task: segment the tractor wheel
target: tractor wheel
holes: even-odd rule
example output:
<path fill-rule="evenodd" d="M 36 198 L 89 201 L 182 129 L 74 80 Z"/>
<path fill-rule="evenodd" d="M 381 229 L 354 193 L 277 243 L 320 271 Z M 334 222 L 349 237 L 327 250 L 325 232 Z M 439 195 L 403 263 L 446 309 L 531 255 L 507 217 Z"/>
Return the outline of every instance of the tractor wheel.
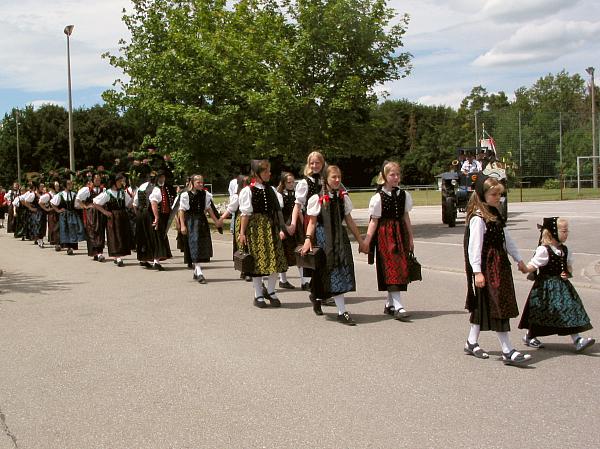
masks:
<path fill-rule="evenodd" d="M 449 227 L 455 227 L 456 224 L 457 210 L 455 202 L 453 198 L 446 198 L 446 217 L 447 223 Z"/>
<path fill-rule="evenodd" d="M 447 218 L 447 212 L 446 199 L 442 194 L 442 199 L 441 203 L 442 207 L 442 222 L 443 224 L 447 224 L 448 223 Z"/>

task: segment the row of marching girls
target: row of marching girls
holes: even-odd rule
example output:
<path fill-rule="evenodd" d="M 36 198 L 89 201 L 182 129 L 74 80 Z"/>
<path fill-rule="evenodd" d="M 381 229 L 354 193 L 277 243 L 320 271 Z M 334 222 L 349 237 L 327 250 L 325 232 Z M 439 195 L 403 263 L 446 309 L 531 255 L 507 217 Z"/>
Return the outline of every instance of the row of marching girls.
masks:
<path fill-rule="evenodd" d="M 260 308 L 281 306 L 275 287 L 278 273 L 285 273 L 288 267 L 285 247 L 297 249 L 301 259 L 311 257 L 314 269 L 301 271 L 302 288 L 310 291 L 309 297 L 316 315 L 323 315 L 322 306 L 325 299 L 332 298 L 337 308 L 337 321 L 347 325 L 357 324 L 346 309 L 345 294 L 356 290 L 356 285 L 352 250 L 344 222 L 359 244 L 359 251 L 375 254 L 379 290 L 388 292 L 383 312 L 402 320 L 410 316 L 401 303 L 400 292 L 407 290 L 408 278 L 407 254 L 414 249 L 409 214 L 413 202 L 407 192 L 399 191 L 400 167 L 396 162 L 385 162 L 380 175 L 380 188 L 370 201 L 371 222 L 364 241 L 352 217 L 353 206 L 349 195 L 343 187 L 341 170 L 337 166 L 327 165 L 321 153 L 312 151 L 308 156 L 303 179 L 293 189 L 294 179 L 290 173 L 283 173 L 278 190 L 268 185 L 271 176 L 269 161 L 253 161 L 249 185 L 242 188 L 237 199 L 241 216 L 238 228 L 238 245 L 254 257 L 254 265 L 250 274 L 254 285 L 254 305 Z M 227 215 L 235 208 L 231 200 Z M 288 280 L 280 276 L 280 287 Z M 267 286 L 263 288 L 263 277 L 267 277 Z M 283 209 L 290 211 L 284 215 Z"/>
<path fill-rule="evenodd" d="M 535 255 L 526 265 L 507 229 L 499 209 L 503 185 L 495 178 L 479 173 L 474 192 L 469 201 L 464 243 L 467 280 L 467 295 L 466 308 L 470 313 L 470 330 L 464 348 L 465 352 L 481 359 L 486 359 L 490 356 L 478 343 L 480 331 L 495 331 L 501 347 L 503 363 L 510 365 L 521 365 L 531 360 L 531 355 L 519 352 L 513 346 L 509 338 L 510 320 L 519 314 L 508 254 L 517 262 L 519 270 L 524 273 L 538 273 L 526 303 L 519 327 L 527 332 L 523 339 L 526 346 L 537 348 L 544 347 L 538 337 L 552 334 L 570 335 L 576 350 L 580 352 L 592 346 L 596 340 L 580 336 L 581 332 L 591 329 L 590 320 L 577 293 L 568 279 L 572 270 L 572 259 L 565 244 L 568 234 L 568 222 L 557 217 L 546 218 L 540 227 L 542 231 Z"/>

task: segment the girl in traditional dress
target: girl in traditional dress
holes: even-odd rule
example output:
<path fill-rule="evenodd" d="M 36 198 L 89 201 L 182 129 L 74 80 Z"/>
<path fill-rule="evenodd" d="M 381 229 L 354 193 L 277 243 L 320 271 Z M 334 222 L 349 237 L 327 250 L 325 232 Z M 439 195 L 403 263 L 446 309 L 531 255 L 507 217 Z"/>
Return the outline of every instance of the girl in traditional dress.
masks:
<path fill-rule="evenodd" d="M 561 336 L 570 335 L 577 352 L 581 352 L 595 344 L 595 339 L 583 337 L 579 333 L 592 329 L 592 325 L 579 296 L 569 279 L 572 275 L 572 255 L 564 243 L 568 237 L 568 222 L 565 218 L 554 217 L 544 218 L 541 227 L 541 234 L 535 254 L 527 264 L 527 272 L 538 272 L 528 297 L 518 328 L 528 330 L 523 340 L 528 347 L 542 348 L 544 344 L 536 337 L 556 334 Z"/>
<path fill-rule="evenodd" d="M 479 173 L 476 183 L 476 191 L 472 194 L 467 207 L 466 228 L 464 241 L 465 261 L 467 280 L 467 298 L 465 307 L 470 313 L 470 331 L 464 348 L 465 352 L 478 358 L 485 359 L 489 358 L 489 354 L 478 345 L 480 331 L 495 331 L 500 342 L 502 351 L 502 359 L 505 364 L 517 365 L 525 363 L 532 357 L 528 354 L 523 354 L 515 350 L 510 341 L 509 335 L 510 327 L 509 319 L 519 315 L 508 254 L 517 262 L 520 270 L 526 269 L 517 247 L 506 228 L 499 210 L 501 195 L 504 189 L 497 179 Z"/>
<path fill-rule="evenodd" d="M 30 237 L 40 248 L 44 248 L 43 236 L 45 236 L 46 226 L 46 216 L 39 204 L 40 192 L 40 184 L 36 181 L 32 181 L 30 190 L 22 197 L 21 204 L 26 207 L 29 211 L 28 223 L 27 224 L 29 230 L 28 233 Z"/>
<path fill-rule="evenodd" d="M 29 216 L 29 211 L 25 205 L 21 204 L 25 195 L 27 194 L 27 190 L 25 187 L 21 187 L 20 192 L 15 199 L 13 203 L 15 207 L 15 227 L 14 238 L 19 238 L 20 237 L 22 241 L 26 240 L 28 237 L 29 228 L 28 224 Z"/>
<path fill-rule="evenodd" d="M 375 254 L 378 290 L 387 292 L 387 298 L 384 308 L 384 313 L 390 315 L 399 320 L 407 319 L 410 315 L 404 308 L 401 301 L 401 292 L 406 290 L 409 282 L 407 257 L 408 253 L 414 250 L 412 227 L 409 215 L 413 202 L 409 193 L 398 188 L 401 176 L 399 163 L 386 160 L 383 165 L 378 180 L 380 187 L 375 195 L 370 199 L 369 208 L 370 222 L 361 250 L 366 253 Z M 369 263 L 373 263 L 373 258 L 369 257 Z"/>
<path fill-rule="evenodd" d="M 94 206 L 93 200 L 106 190 L 102 186 L 102 178 L 99 172 L 87 179 L 87 184 L 78 191 L 76 197 L 76 207 L 82 209 L 83 213 L 83 220 L 86 233 L 86 239 L 88 256 L 93 258 L 94 261 L 104 262 L 105 258 L 103 252 L 105 244 L 106 226 L 106 219 L 102 212 Z"/>
<path fill-rule="evenodd" d="M 295 191 L 296 203 L 291 218 L 291 222 L 287 230 L 289 235 L 295 235 L 297 227 L 301 227 L 305 231 L 308 224 L 307 207 L 307 202 L 310 197 L 321 192 L 323 183 L 321 178 L 323 171 L 326 167 L 326 163 L 322 154 L 317 151 L 313 151 L 308 155 L 303 178 L 296 184 Z M 310 278 L 312 275 L 312 270 L 308 269 L 301 269 L 301 286 L 302 290 L 310 290 Z"/>
<path fill-rule="evenodd" d="M 7 193 L 6 197 L 8 208 L 7 229 L 7 233 L 13 233 L 14 235 L 15 229 L 15 212 L 14 201 L 20 194 L 20 188 L 19 183 L 15 182 L 12 187 Z"/>
<path fill-rule="evenodd" d="M 239 196 L 239 209 L 241 213 L 239 241 L 239 245 L 244 248 L 254 257 L 255 265 L 252 275 L 255 293 L 254 298 L 254 306 L 261 308 L 267 307 L 265 299 L 269 300 L 271 307 L 280 307 L 281 303 L 277 297 L 275 289 L 277 274 L 288 270 L 281 240 L 285 237 L 284 231 L 285 226 L 281 212 L 283 201 L 280 195 L 273 186 L 266 185 L 271 177 L 270 164 L 267 160 L 253 160 L 251 164 L 251 184 L 242 189 Z M 267 295 L 263 295 L 263 287 L 262 280 L 263 276 L 268 276 L 267 289 Z"/>
<path fill-rule="evenodd" d="M 125 192 L 125 175 L 120 173 L 109 179 L 109 189 L 94 197 L 93 202 L 93 206 L 107 219 L 106 230 L 108 245 L 108 253 L 118 267 L 124 267 L 123 257 L 131 254 L 131 233 L 127 209 L 131 207 L 132 198 Z"/>
<path fill-rule="evenodd" d="M 8 210 L 8 202 L 6 198 L 6 192 L 4 188 L 0 187 L 0 229 L 4 228 L 4 223 L 6 214 Z"/>
<path fill-rule="evenodd" d="M 337 321 L 347 325 L 356 325 L 354 321 L 346 310 L 344 293 L 356 290 L 356 286 L 352 250 L 346 230 L 342 225 L 343 220 L 360 245 L 364 245 L 363 240 L 351 215 L 353 205 L 347 192 L 341 188 L 341 171 L 337 166 L 331 165 L 326 168 L 324 183 L 321 192 L 312 196 L 308 199 L 307 210 L 309 221 L 307 226 L 305 242 L 301 251 L 303 255 L 312 249 L 313 243 L 322 250 L 312 277 L 310 298 L 313 305 L 313 311 L 318 315 L 322 315 L 321 303 L 324 298 L 333 297 L 338 310 Z"/>
<path fill-rule="evenodd" d="M 293 174 L 289 172 L 283 172 L 277 190 L 283 196 L 283 205 L 282 212 L 285 223 L 290 226 L 296 202 L 295 191 L 295 178 Z M 283 245 L 288 267 L 295 266 L 296 264 L 295 251 L 297 246 L 303 244 L 303 228 L 295 226 L 296 232 L 291 235 L 286 231 L 286 237 L 283 241 Z M 279 273 L 279 287 L 286 289 L 293 289 L 296 287 L 290 283 L 287 278 L 287 272 Z M 298 267 L 299 274 L 302 282 L 303 271 L 301 267 Z"/>
<path fill-rule="evenodd" d="M 74 250 L 78 250 L 78 242 L 86 240 L 85 231 L 82 220 L 79 213 L 75 207 L 76 194 L 72 191 L 73 185 L 72 180 L 68 179 L 63 182 L 63 190 L 52 198 L 50 202 L 55 211 L 59 214 L 60 242 L 61 248 L 67 248 L 67 255 L 74 255 Z"/>
<path fill-rule="evenodd" d="M 59 216 L 51 206 L 50 201 L 56 195 L 59 188 L 58 183 L 59 182 L 53 181 L 47 184 L 46 192 L 41 195 L 39 199 L 39 206 L 43 209 L 46 214 L 48 233 L 48 243 L 54 246 L 56 251 L 60 251 L 60 239 Z"/>
<path fill-rule="evenodd" d="M 185 236 L 189 251 L 190 260 L 194 265 L 194 272 L 193 279 L 197 281 L 201 284 L 206 284 L 206 280 L 202 272 L 201 263 L 208 262 L 213 255 L 212 243 L 208 221 L 205 214 L 208 212 L 214 222 L 218 227 L 218 220 L 211 207 L 212 194 L 204 189 L 204 181 L 202 175 L 195 175 L 191 177 L 192 189 L 181 193 L 178 215 L 180 219 L 181 233 Z"/>

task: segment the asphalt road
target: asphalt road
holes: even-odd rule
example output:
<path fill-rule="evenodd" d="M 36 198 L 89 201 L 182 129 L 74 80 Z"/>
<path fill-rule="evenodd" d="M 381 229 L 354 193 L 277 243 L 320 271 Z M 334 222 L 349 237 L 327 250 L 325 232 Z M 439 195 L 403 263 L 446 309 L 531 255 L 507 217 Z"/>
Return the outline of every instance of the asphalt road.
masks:
<path fill-rule="evenodd" d="M 166 272 L 144 270 L 130 256 L 124 268 L 90 261 L 81 249 L 74 257 L 0 235 L 0 355 L 0 448 L 112 449 L 123 448 L 524 448 L 600 448 L 599 345 L 587 354 L 577 355 L 567 337 L 545 337 L 546 349 L 532 350 L 534 361 L 528 368 L 507 367 L 499 360 L 500 348 L 494 333 L 483 333 L 479 343 L 492 354 L 489 360 L 478 360 L 463 353 L 469 318 L 463 309 L 465 293 L 462 252 L 463 221 L 451 230 L 440 223 L 438 207 L 418 207 L 413 212 L 417 256 L 424 266 L 424 281 L 411 285 L 403 298 L 406 308 L 413 313 L 411 322 L 400 322 L 383 315 L 383 295 L 376 290 L 374 267 L 367 265 L 366 256 L 355 254 L 358 292 L 348 295 L 348 309 L 359 325 L 350 328 L 332 321 L 336 310 L 327 306 L 325 317 L 315 317 L 304 291 L 281 291 L 282 308 L 261 310 L 252 307 L 252 288 L 233 272 L 229 236 L 214 235 L 215 258 L 204 270 L 208 285 L 194 283 L 179 254 L 165 264 Z M 571 220 L 570 250 L 575 253 L 577 269 L 573 280 L 595 325 L 600 322 L 600 285 L 595 271 L 600 261 L 599 219 L 600 201 L 510 204 L 510 230 L 526 258 L 533 253 L 538 235 L 535 225 L 543 216 L 564 215 Z M 515 271 L 515 285 L 521 308 L 531 284 Z M 512 341 L 523 351 L 517 320 L 513 320 Z M 293 267 L 289 280 L 298 286 L 297 271 Z M 356 210 L 357 221 L 366 219 L 366 211 Z M 600 337 L 595 328 L 587 334 Z"/>

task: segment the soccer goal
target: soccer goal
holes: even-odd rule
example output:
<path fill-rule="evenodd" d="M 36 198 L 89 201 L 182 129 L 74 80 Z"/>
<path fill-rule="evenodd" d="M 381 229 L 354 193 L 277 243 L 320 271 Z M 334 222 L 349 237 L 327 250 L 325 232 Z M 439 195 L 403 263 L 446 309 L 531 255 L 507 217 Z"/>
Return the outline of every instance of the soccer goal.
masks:
<path fill-rule="evenodd" d="M 578 156 L 577 159 L 577 187 L 578 193 L 580 193 L 581 183 L 582 182 L 581 177 L 581 160 L 599 160 L 600 156 Z M 592 179 L 585 179 L 582 181 L 587 182 L 593 182 L 593 179 L 594 175 L 592 170 Z M 597 164 L 593 164 L 594 166 Z"/>

